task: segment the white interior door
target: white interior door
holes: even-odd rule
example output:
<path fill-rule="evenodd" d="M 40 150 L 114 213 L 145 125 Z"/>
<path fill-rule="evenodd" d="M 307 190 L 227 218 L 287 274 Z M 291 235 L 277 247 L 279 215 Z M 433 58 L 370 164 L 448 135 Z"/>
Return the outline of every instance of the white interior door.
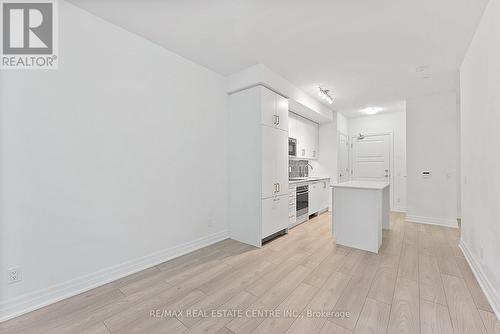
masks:
<path fill-rule="evenodd" d="M 353 137 L 352 171 L 353 179 L 357 180 L 376 181 L 381 181 L 390 182 L 390 135 L 368 135 L 363 137 Z"/>
<path fill-rule="evenodd" d="M 349 137 L 346 135 L 341 133 L 339 134 L 338 149 L 338 181 L 339 183 L 348 181 L 349 179 Z"/>

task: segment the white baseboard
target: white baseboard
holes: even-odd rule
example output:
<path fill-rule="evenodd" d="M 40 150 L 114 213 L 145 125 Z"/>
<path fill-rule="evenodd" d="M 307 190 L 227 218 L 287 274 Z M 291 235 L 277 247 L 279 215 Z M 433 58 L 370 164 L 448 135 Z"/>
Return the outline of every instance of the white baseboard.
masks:
<path fill-rule="evenodd" d="M 458 224 L 456 219 L 441 218 L 437 218 L 420 216 L 411 215 L 407 215 L 405 219 L 407 221 L 415 223 L 426 224 L 442 226 L 454 228 L 458 228 Z"/>
<path fill-rule="evenodd" d="M 397 207 L 393 207 L 391 210 L 391 212 L 401 213 L 405 213 L 407 212 L 405 208 Z"/>
<path fill-rule="evenodd" d="M 80 277 L 43 289 L 32 292 L 15 298 L 0 302 L 0 322 L 16 317 L 29 312 L 54 303 L 100 286 L 159 264 L 174 258 L 196 250 L 225 239 L 229 237 L 229 232 L 226 230 L 207 236 L 151 254 L 146 256 L 117 265 Z"/>
<path fill-rule="evenodd" d="M 461 238 L 459 245 L 475 277 L 483 291 L 493 310 L 500 322 L 500 291 L 497 291 L 484 273 L 482 269 L 479 261 L 477 261 L 473 254 L 469 249 Z"/>

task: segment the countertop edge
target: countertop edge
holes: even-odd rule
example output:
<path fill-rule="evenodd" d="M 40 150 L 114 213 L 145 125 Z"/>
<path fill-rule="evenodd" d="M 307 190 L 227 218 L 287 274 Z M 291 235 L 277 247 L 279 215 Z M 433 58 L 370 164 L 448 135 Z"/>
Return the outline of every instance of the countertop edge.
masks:
<path fill-rule="evenodd" d="M 332 188 L 336 188 L 355 189 L 376 190 L 382 190 L 390 186 L 390 185 L 388 182 L 387 184 L 379 186 L 369 186 L 355 185 L 351 185 L 333 184 L 329 186 Z"/>
<path fill-rule="evenodd" d="M 332 178 L 328 177 L 322 177 L 318 178 L 315 178 L 308 180 L 288 181 L 290 186 L 300 184 L 304 184 L 318 182 L 325 180 L 329 180 Z"/>

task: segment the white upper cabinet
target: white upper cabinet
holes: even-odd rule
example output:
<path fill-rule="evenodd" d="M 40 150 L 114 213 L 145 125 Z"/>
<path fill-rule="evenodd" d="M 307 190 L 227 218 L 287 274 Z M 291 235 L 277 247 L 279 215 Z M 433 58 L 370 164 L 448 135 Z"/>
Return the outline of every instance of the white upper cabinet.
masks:
<path fill-rule="evenodd" d="M 311 159 L 317 159 L 318 157 L 318 152 L 319 146 L 318 148 L 319 136 L 319 128 L 318 124 L 311 121 L 307 121 L 309 122 L 307 136 L 308 134 L 308 158 Z"/>
<path fill-rule="evenodd" d="M 263 87 L 260 87 L 261 119 L 261 124 L 274 127 L 277 119 L 276 116 L 276 94 L 273 92 Z"/>
<path fill-rule="evenodd" d="M 288 195 L 289 189 L 289 181 L 288 168 L 289 164 L 288 157 L 288 132 L 283 131 L 275 130 L 277 132 L 275 140 L 276 150 L 276 181 L 278 184 L 278 190 L 276 194 L 279 196 L 284 195 Z"/>
<path fill-rule="evenodd" d="M 272 127 L 288 132 L 288 100 L 283 97 L 264 87 L 260 87 L 261 91 L 261 114 L 262 112 L 261 120 L 263 125 L 271 126 Z"/>
<path fill-rule="evenodd" d="M 297 122 L 296 126 L 297 132 L 297 157 L 306 159 L 308 156 L 308 137 L 307 133 L 308 131 L 307 124 L 304 119 L 300 118 L 297 118 Z"/>
<path fill-rule="evenodd" d="M 277 127 L 282 130 L 288 132 L 289 130 L 288 103 L 288 99 L 285 98 L 279 95 L 275 94 L 276 96 L 276 113 L 278 122 Z"/>
<path fill-rule="evenodd" d="M 319 141 L 319 128 L 318 124 L 295 114 L 291 113 L 289 119 L 289 129 L 290 137 L 297 139 L 297 157 L 307 159 L 316 159 L 320 156 L 318 155 Z"/>
<path fill-rule="evenodd" d="M 277 129 L 266 126 L 262 126 L 262 195 L 262 199 L 268 198 L 274 196 L 278 196 L 288 194 L 288 133 Z"/>

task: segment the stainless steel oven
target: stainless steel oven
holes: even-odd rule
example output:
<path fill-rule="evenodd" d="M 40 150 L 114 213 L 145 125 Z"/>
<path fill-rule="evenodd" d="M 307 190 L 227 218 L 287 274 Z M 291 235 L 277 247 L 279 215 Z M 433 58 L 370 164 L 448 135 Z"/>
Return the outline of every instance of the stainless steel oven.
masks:
<path fill-rule="evenodd" d="M 294 138 L 289 138 L 288 141 L 288 155 L 294 157 L 298 156 L 297 155 L 297 151 L 296 153 L 297 147 L 297 140 Z"/>
<path fill-rule="evenodd" d="M 306 186 L 298 186 L 296 189 L 296 223 L 298 224 L 308 220 L 308 185 L 304 185 Z"/>

